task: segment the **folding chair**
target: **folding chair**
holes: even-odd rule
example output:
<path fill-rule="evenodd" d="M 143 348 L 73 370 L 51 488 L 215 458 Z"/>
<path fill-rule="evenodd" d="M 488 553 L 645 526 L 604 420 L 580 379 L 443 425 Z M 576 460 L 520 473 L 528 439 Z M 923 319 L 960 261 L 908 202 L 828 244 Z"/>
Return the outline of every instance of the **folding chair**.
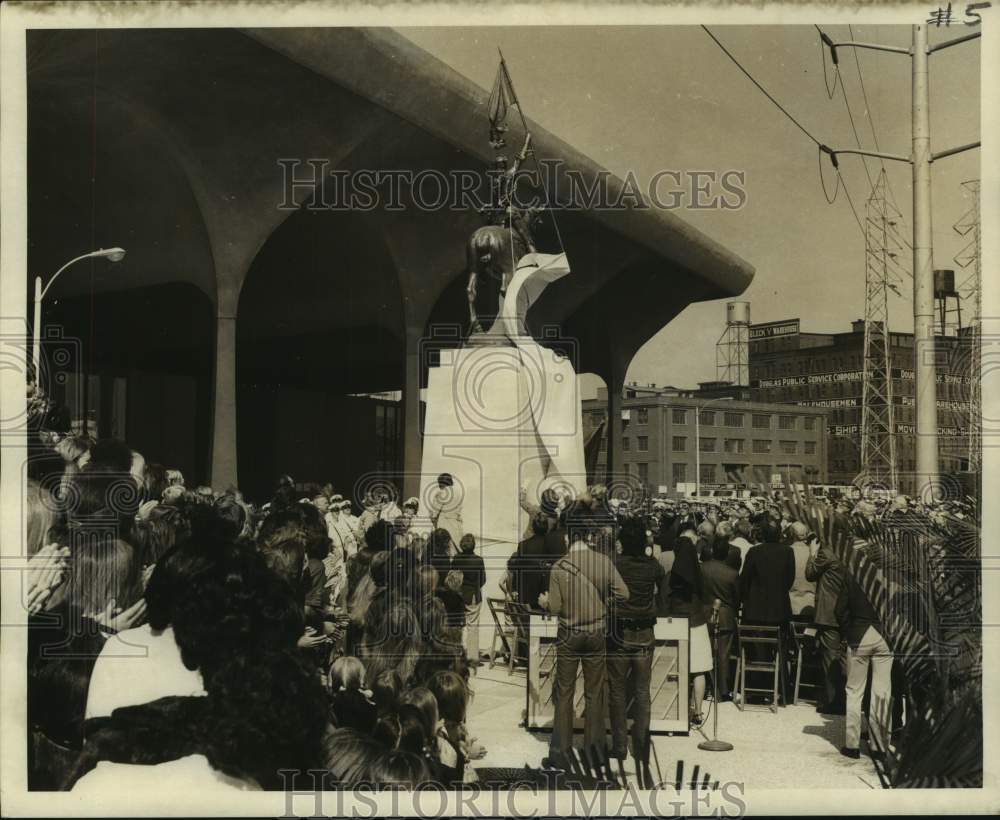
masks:
<path fill-rule="evenodd" d="M 513 658 L 514 653 L 511 647 L 511 640 L 516 638 L 516 633 L 513 624 L 509 621 L 506 611 L 506 601 L 501 598 L 487 598 L 487 604 L 495 625 L 491 644 L 489 668 L 493 668 L 495 664 L 495 658 L 497 654 L 497 641 L 500 640 L 503 651 L 507 653 L 509 658 Z"/>
<path fill-rule="evenodd" d="M 503 607 L 506 621 L 513 627 L 512 640 L 507 641 L 511 650 L 509 656 L 508 675 L 512 674 L 516 662 L 528 663 L 528 651 L 529 627 L 531 611 L 525 604 L 512 600 L 506 600 Z"/>
<path fill-rule="evenodd" d="M 793 705 L 798 702 L 800 690 L 802 686 L 816 690 L 822 688 L 820 683 L 802 680 L 802 671 L 805 659 L 816 646 L 816 628 L 807 622 L 792 622 L 792 636 L 796 656 L 795 665 L 795 677 L 792 701 Z"/>
<path fill-rule="evenodd" d="M 775 714 L 778 707 L 779 687 L 783 701 L 787 703 L 785 688 L 785 678 L 781 668 L 784 663 L 784 645 L 781 626 L 761 626 L 739 624 L 738 631 L 740 647 L 737 674 L 737 685 L 739 697 L 738 709 L 743 712 L 746 708 L 746 696 L 747 692 L 766 693 L 771 695 L 771 702 L 767 708 Z M 772 686 L 768 688 L 747 686 L 747 673 L 768 673 L 772 675 Z M 770 652 L 770 660 L 747 657 L 753 653 L 748 651 L 755 647 L 761 647 Z"/>

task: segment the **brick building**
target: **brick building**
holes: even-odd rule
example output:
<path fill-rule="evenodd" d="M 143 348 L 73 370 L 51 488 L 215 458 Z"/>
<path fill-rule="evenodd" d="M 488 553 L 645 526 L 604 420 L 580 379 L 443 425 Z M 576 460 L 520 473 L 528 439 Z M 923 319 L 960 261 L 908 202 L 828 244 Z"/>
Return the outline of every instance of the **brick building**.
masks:
<path fill-rule="evenodd" d="M 622 422 L 621 455 L 625 473 L 642 483 L 648 493 L 673 492 L 693 489 L 697 476 L 702 489 L 744 486 L 769 482 L 780 473 L 782 483 L 827 483 L 827 410 L 813 407 L 794 407 L 743 401 L 724 395 L 719 384 L 706 391 L 628 384 L 622 400 Z M 607 418 L 607 390 L 600 388 L 597 398 L 583 401 L 584 435 L 588 438 Z M 604 425 L 594 480 L 607 480 L 607 424 Z"/>
<path fill-rule="evenodd" d="M 829 471 L 831 483 L 850 483 L 861 471 L 860 459 L 864 356 L 864 322 L 855 320 L 849 333 L 802 333 L 797 319 L 751 326 L 749 346 L 750 393 L 753 401 L 830 409 L 828 433 Z M 969 347 L 965 330 L 954 336 L 938 336 L 936 346 L 940 469 L 944 474 L 968 470 L 970 373 Z M 913 492 L 909 475 L 915 470 L 914 363 L 913 334 L 890 332 L 890 361 L 896 435 L 896 456 L 902 492 Z"/>

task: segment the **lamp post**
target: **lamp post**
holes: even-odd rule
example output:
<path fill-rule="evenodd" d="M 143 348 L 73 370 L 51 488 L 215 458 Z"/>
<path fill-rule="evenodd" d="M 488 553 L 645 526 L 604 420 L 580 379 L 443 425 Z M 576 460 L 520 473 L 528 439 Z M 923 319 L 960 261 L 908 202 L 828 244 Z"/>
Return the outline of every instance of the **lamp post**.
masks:
<path fill-rule="evenodd" d="M 700 496 L 700 411 L 711 404 L 721 401 L 733 401 L 732 397 L 726 396 L 711 399 L 700 404 L 695 403 L 695 460 L 696 458 L 695 481 L 696 487 L 695 494 L 696 498 Z"/>
<path fill-rule="evenodd" d="M 41 277 L 35 277 L 32 364 L 34 368 L 36 384 L 40 383 L 40 351 L 41 329 L 41 316 L 42 302 L 46 293 L 62 272 L 77 262 L 90 258 L 104 258 L 112 262 L 118 262 L 125 258 L 126 251 L 119 247 L 100 249 L 79 256 L 66 263 L 57 271 L 43 288 Z"/>

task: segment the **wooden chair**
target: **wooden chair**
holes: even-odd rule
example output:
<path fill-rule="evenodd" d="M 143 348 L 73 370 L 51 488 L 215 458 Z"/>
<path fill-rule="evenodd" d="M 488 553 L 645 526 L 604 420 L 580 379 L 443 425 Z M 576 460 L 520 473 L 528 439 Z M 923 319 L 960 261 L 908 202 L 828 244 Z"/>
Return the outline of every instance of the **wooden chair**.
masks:
<path fill-rule="evenodd" d="M 799 699 L 800 687 L 805 687 L 817 690 L 821 688 L 821 683 L 802 680 L 802 672 L 805 658 L 815 646 L 816 638 L 816 628 L 807 622 L 792 622 L 792 636 L 796 658 L 795 663 L 795 676 L 792 703 L 797 703 Z"/>
<path fill-rule="evenodd" d="M 487 604 L 495 626 L 490 649 L 490 656 L 489 669 L 494 668 L 497 651 L 497 643 L 499 639 L 502 650 L 507 654 L 509 658 L 513 658 L 514 653 L 511 647 L 511 642 L 515 637 L 515 630 L 513 625 L 509 620 L 506 613 L 506 601 L 501 598 L 486 598 Z"/>
<path fill-rule="evenodd" d="M 521 662 L 527 665 L 528 661 L 529 627 L 531 611 L 524 603 L 509 599 L 504 602 L 504 613 L 506 621 L 513 627 L 512 640 L 507 641 L 511 651 L 509 655 L 508 675 L 513 674 L 515 663 Z"/>
<path fill-rule="evenodd" d="M 750 692 L 771 694 L 771 703 L 766 707 L 773 713 L 777 712 L 780 691 L 782 700 L 787 703 L 785 688 L 785 677 L 782 671 L 784 660 L 784 645 L 781 626 L 761 626 L 739 624 L 738 635 L 740 647 L 736 680 L 739 697 L 738 708 L 743 712 L 746 708 L 746 694 Z M 772 674 L 772 684 L 770 688 L 755 687 L 747 686 L 747 673 Z M 751 649 L 761 647 L 771 655 L 768 661 L 750 657 L 753 653 Z"/>

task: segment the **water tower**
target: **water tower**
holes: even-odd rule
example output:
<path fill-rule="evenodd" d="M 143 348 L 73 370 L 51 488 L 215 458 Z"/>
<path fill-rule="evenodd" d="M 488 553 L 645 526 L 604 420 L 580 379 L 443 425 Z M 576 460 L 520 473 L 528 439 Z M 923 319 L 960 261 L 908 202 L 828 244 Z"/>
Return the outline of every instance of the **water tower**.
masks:
<path fill-rule="evenodd" d="M 717 370 L 716 377 L 718 381 L 727 381 L 738 386 L 749 386 L 749 349 L 750 303 L 745 301 L 733 301 L 726 304 L 726 329 L 716 344 L 716 362 Z"/>
<path fill-rule="evenodd" d="M 948 335 L 949 323 L 949 316 L 954 315 L 957 321 L 950 325 L 956 331 L 962 327 L 961 316 L 961 303 L 959 295 L 955 288 L 955 271 L 951 269 L 935 269 L 933 272 L 934 298 L 937 309 L 938 326 L 936 328 L 937 335 Z"/>

